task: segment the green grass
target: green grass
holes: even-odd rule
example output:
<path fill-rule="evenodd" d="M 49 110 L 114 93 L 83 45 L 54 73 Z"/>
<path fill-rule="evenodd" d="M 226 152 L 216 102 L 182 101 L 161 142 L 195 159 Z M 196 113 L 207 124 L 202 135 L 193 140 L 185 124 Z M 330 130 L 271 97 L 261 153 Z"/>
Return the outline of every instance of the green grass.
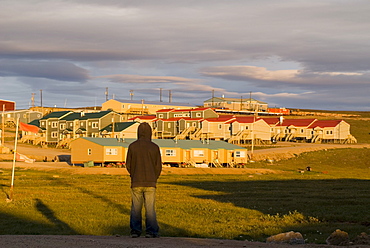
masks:
<path fill-rule="evenodd" d="M 351 119 L 345 119 L 345 121 L 349 123 L 351 125 L 350 130 L 351 134 L 357 139 L 358 143 L 370 143 L 370 118 L 369 120 Z"/>
<path fill-rule="evenodd" d="M 369 233 L 370 213 L 370 168 L 367 160 L 370 156 L 370 149 L 340 149 L 306 153 L 295 158 L 270 164 L 262 162 L 247 165 L 251 167 L 283 170 L 281 174 L 209 175 L 168 175 L 160 177 L 157 194 L 157 212 L 162 236 L 243 239 L 265 241 L 266 237 L 282 232 L 292 231 L 301 232 L 308 243 L 324 243 L 326 238 L 337 229 L 349 232 L 351 239 L 363 232 Z M 14 201 L 8 203 L 4 200 L 9 192 L 10 170 L 1 170 L 0 175 L 0 185 L 3 201 L 0 201 L 0 234 L 52 234 L 111 235 L 120 234 L 127 235 L 129 230 L 130 195 L 129 188 L 130 182 L 128 176 L 99 175 L 70 175 L 63 172 L 43 172 L 17 168 L 14 192 Z M 304 168 L 309 165 L 313 170 L 299 173 L 297 169 Z"/>

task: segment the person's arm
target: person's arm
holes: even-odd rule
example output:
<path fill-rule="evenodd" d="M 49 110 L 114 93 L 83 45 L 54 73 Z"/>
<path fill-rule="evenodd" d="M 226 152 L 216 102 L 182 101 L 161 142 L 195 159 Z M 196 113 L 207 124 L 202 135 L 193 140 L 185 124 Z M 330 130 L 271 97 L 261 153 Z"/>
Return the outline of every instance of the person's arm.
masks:
<path fill-rule="evenodd" d="M 129 147 L 126 158 L 126 168 L 130 175 L 131 175 L 131 167 L 132 157 L 130 147 Z"/>
<path fill-rule="evenodd" d="M 156 166 L 156 175 L 158 179 L 160 175 L 162 170 L 162 164 L 161 155 L 159 147 L 158 146 L 158 151 L 157 155 L 158 153 L 156 164 L 155 162 Z"/>

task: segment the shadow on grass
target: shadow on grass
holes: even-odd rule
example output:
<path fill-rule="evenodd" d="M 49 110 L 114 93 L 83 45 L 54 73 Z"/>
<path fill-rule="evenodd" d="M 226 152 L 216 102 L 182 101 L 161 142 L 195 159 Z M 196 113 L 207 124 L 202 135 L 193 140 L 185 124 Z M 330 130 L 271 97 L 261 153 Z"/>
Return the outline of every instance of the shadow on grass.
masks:
<path fill-rule="evenodd" d="M 38 211 L 54 225 L 51 225 L 59 231 L 57 232 L 61 232 L 64 234 L 68 234 L 72 235 L 79 234 L 74 230 L 66 223 L 57 218 L 53 210 L 52 210 L 39 199 L 35 199 L 36 203 L 35 206 Z"/>
<path fill-rule="evenodd" d="M 364 225 L 369 225 L 370 221 L 370 185 L 370 180 L 340 179 L 335 180 L 282 180 L 260 181 L 241 181 L 237 180 L 223 181 L 180 181 L 170 184 L 175 184 L 215 192 L 214 194 L 196 195 L 191 196 L 203 199 L 211 199 L 220 202 L 227 203 L 231 203 L 236 206 L 256 210 L 266 214 L 289 214 L 290 212 L 297 211 L 307 216 L 318 217 L 319 219 L 327 221 L 356 223 Z"/>
<path fill-rule="evenodd" d="M 57 235 L 75 235 L 79 234 L 74 230 L 67 224 L 57 218 L 52 210 L 47 206 L 39 199 L 35 199 L 35 208 L 51 223 L 49 224 L 33 220 L 29 220 L 25 218 L 21 218 L 10 214 L 0 213 L 0 235 Z"/>

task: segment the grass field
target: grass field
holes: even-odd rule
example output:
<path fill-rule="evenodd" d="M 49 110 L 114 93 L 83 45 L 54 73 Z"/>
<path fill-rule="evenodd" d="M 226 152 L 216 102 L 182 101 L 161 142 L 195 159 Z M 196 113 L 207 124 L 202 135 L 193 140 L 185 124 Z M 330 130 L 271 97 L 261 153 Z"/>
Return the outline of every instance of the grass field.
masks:
<path fill-rule="evenodd" d="M 230 239 L 243 239 L 265 241 L 266 237 L 282 232 L 291 231 L 300 231 L 308 243 L 324 243 L 326 238 L 338 228 L 349 233 L 352 239 L 362 232 L 370 233 L 370 170 L 368 160 L 370 156 L 370 149 L 337 149 L 303 154 L 293 159 L 282 161 L 272 164 L 261 162 L 248 165 L 249 167 L 274 169 L 284 171 L 279 174 L 211 175 L 172 175 L 162 176 L 159 181 L 157 195 L 157 212 L 162 236 L 219 238 Z M 0 234 L 80 234 L 103 235 L 128 234 L 130 205 L 129 176 L 97 175 L 71 175 L 61 172 L 42 172 L 17 168 L 14 195 L 14 201 L 7 203 L 5 198 L 8 194 L 11 174 L 10 170 L 0 170 L 0 186 L 3 199 L 0 203 Z M 309 165 L 313 171 L 298 172 L 304 169 Z"/>

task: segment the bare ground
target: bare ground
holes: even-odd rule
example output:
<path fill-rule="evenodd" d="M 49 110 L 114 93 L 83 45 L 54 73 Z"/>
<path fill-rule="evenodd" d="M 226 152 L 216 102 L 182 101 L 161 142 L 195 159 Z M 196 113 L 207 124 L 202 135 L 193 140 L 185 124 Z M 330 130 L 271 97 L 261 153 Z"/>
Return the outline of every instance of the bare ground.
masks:
<path fill-rule="evenodd" d="M 267 247 L 278 248 L 282 248 L 293 247 L 289 244 L 276 244 L 257 242 L 230 240 L 206 239 L 174 237 L 162 237 L 158 239 L 147 239 L 142 237 L 135 239 L 125 236 L 105 236 L 71 235 L 2 235 L 0 238 L 0 247 L 13 248 L 24 247 L 55 248 L 68 247 L 72 248 L 93 247 L 114 247 L 139 248 L 143 247 L 162 248 L 170 248 L 174 247 L 181 248 L 190 247 L 194 248 L 213 247 L 240 247 L 263 248 Z M 355 148 L 370 147 L 368 144 L 345 145 L 296 144 L 293 146 L 287 146 L 254 151 L 253 156 L 253 160 L 262 160 L 269 159 L 278 160 L 295 156 L 304 152 L 326 149 L 354 147 Z M 15 166 L 25 168 L 30 168 L 42 170 L 64 171 L 72 174 L 116 174 L 127 175 L 127 171 L 122 168 L 99 168 L 95 167 L 91 168 L 74 167 L 65 162 L 36 162 L 31 164 L 23 162 L 17 162 Z M 283 173 L 279 171 L 264 169 L 232 168 L 164 168 L 163 174 L 226 174 Z M 67 156 L 71 154 L 68 150 L 56 149 L 44 149 L 22 144 L 18 144 L 17 152 L 29 156 L 45 156 L 51 159 L 57 156 Z M 298 245 L 303 248 L 328 248 L 336 246 L 313 244 Z M 13 164 L 12 162 L 0 162 L 0 168 L 11 168 Z M 355 245 L 356 248 L 370 247 L 367 245 Z M 7 144 L 11 149 L 13 144 Z"/>

